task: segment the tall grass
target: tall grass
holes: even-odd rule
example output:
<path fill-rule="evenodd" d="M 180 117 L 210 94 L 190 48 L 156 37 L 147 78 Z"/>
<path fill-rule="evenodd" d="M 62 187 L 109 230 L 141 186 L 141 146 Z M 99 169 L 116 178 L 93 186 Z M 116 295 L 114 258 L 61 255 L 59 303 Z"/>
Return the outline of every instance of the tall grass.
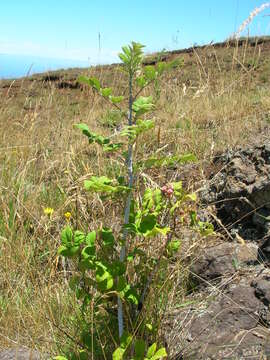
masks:
<path fill-rule="evenodd" d="M 106 119 L 102 118 L 103 101 L 88 89 L 59 89 L 56 82 L 43 81 L 40 75 L 32 78 L 13 82 L 1 81 L 0 86 L 0 304 L 0 348 L 11 347 L 17 344 L 24 345 L 54 354 L 60 349 L 64 349 L 68 342 L 79 341 L 76 336 L 77 321 L 72 314 L 77 314 L 76 301 L 72 298 L 67 283 L 72 268 L 56 256 L 59 243 L 59 232 L 66 220 L 64 214 L 68 211 L 72 214 L 71 221 L 78 227 L 88 224 L 89 229 L 100 227 L 101 221 L 119 228 L 115 211 L 109 202 L 105 208 L 98 199 L 91 199 L 83 193 L 82 180 L 93 174 L 111 174 L 118 170 L 110 158 L 103 159 L 95 146 L 90 147 L 73 128 L 73 123 L 84 122 L 94 131 L 105 134 L 109 132 Z M 166 79 L 159 89 L 153 88 L 158 103 L 156 115 L 157 131 L 144 137 L 138 149 L 142 156 L 156 146 L 161 154 L 192 152 L 198 157 L 198 163 L 186 168 L 169 169 L 163 173 L 155 171 L 144 174 L 145 181 L 154 181 L 160 185 L 173 178 L 182 178 L 186 187 L 195 189 L 200 186 L 211 170 L 211 160 L 215 153 L 230 147 L 246 144 L 260 136 L 268 134 L 270 113 L 269 78 L 261 78 L 266 74 L 270 75 L 269 42 L 254 48 L 247 44 L 246 48 L 240 47 L 236 56 L 233 48 L 227 47 L 215 49 L 213 45 L 190 54 L 184 54 L 185 64 L 181 70 L 177 70 Z M 187 270 L 183 255 L 159 274 L 167 291 L 167 299 L 161 290 L 150 294 L 150 300 L 144 316 L 152 317 L 154 308 L 156 323 L 161 325 L 164 312 L 168 306 L 172 309 L 174 305 L 185 301 Z M 125 91 L 123 73 L 116 67 L 96 67 L 90 71 L 100 78 L 104 86 L 112 86 Z M 185 254 L 192 254 L 202 240 L 192 237 L 185 244 Z M 102 346 L 114 341 L 113 335 L 106 328 L 107 337 L 99 338 Z M 42 211 L 47 207 L 53 208 L 54 212 L 50 218 Z M 63 73 L 64 78 L 76 78 L 77 74 Z M 108 126 L 117 128 L 118 124 L 110 122 Z M 238 60 L 232 68 L 233 56 Z M 116 115 L 108 111 L 108 119 Z M 179 283 L 179 273 L 183 279 Z"/>

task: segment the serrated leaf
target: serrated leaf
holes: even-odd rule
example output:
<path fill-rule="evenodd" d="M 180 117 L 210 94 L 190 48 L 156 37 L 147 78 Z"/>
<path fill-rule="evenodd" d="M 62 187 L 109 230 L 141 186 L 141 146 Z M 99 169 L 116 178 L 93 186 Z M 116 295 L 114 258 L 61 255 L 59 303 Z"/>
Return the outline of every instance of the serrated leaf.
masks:
<path fill-rule="evenodd" d="M 187 199 L 195 202 L 197 200 L 197 196 L 196 193 L 189 193 L 191 194 L 186 194 L 185 197 L 185 199 Z"/>
<path fill-rule="evenodd" d="M 104 146 L 103 148 L 105 152 L 110 152 L 115 151 L 119 149 L 123 146 L 123 143 L 111 143 L 109 144 Z"/>
<path fill-rule="evenodd" d="M 104 291 L 112 288 L 114 284 L 113 278 L 109 271 L 108 272 L 109 268 L 102 263 L 101 262 L 97 262 L 96 265 L 96 280 L 100 289 Z"/>
<path fill-rule="evenodd" d="M 88 233 L 85 240 L 86 244 L 90 246 L 94 246 L 96 238 L 96 233 L 95 231 L 91 231 L 93 232 Z"/>
<path fill-rule="evenodd" d="M 79 250 L 80 250 L 80 246 L 74 246 L 70 245 L 68 246 L 60 246 L 58 250 L 58 254 L 67 257 L 72 257 L 78 254 Z"/>
<path fill-rule="evenodd" d="M 97 78 L 93 77 L 92 77 L 87 80 L 89 80 L 89 84 L 94 88 L 99 91 L 100 91 L 101 86 L 99 80 Z"/>
<path fill-rule="evenodd" d="M 80 246 L 78 245 L 82 244 L 85 240 L 85 234 L 82 232 L 78 230 L 76 230 L 74 234 L 74 245 Z"/>
<path fill-rule="evenodd" d="M 89 137 L 91 136 L 91 134 L 88 126 L 84 123 L 80 123 L 78 124 L 74 124 L 74 127 L 80 129 L 83 133 L 85 135 Z"/>
<path fill-rule="evenodd" d="M 81 254 L 83 258 L 84 259 L 93 258 L 95 256 L 96 250 L 95 246 L 88 246 L 84 247 L 81 253 Z"/>
<path fill-rule="evenodd" d="M 125 192 L 131 190 L 127 187 L 123 186 L 114 186 L 112 185 L 113 181 L 110 179 L 104 176 L 99 177 L 93 176 L 92 176 L 90 180 L 86 180 L 84 181 L 84 185 L 85 189 L 89 191 L 93 191 L 99 193 L 104 193 L 111 194 L 121 192 Z"/>
<path fill-rule="evenodd" d="M 146 97 L 141 96 L 133 102 L 132 108 L 136 115 L 136 119 L 137 118 L 146 113 L 154 109 L 153 99 L 152 96 Z"/>
<path fill-rule="evenodd" d="M 115 104 L 122 102 L 124 100 L 124 96 L 109 96 L 110 101 L 114 104 Z"/>
<path fill-rule="evenodd" d="M 134 288 L 131 288 L 125 292 L 124 297 L 131 303 L 137 306 L 139 302 L 139 298 Z"/>
<path fill-rule="evenodd" d="M 147 354 L 147 358 L 150 359 L 151 359 L 152 355 L 153 357 L 156 352 L 157 345 L 158 344 L 154 343 L 148 348 Z"/>
<path fill-rule="evenodd" d="M 122 360 L 125 352 L 125 349 L 124 349 L 120 347 L 118 347 L 113 353 L 113 360 Z"/>
<path fill-rule="evenodd" d="M 108 97 L 110 96 L 112 92 L 112 88 L 103 88 L 100 90 L 103 97 Z"/>
<path fill-rule="evenodd" d="M 121 348 L 126 349 L 127 349 L 130 344 L 131 344 L 132 340 L 132 335 L 128 334 L 125 330 L 122 336 L 121 335 L 120 344 Z"/>
<path fill-rule="evenodd" d="M 72 244 L 73 238 L 73 232 L 70 226 L 68 226 L 64 228 L 61 233 L 61 240 L 62 244 L 67 246 L 71 244 Z"/>
<path fill-rule="evenodd" d="M 151 358 L 151 360 L 156 360 L 160 359 L 164 357 L 167 357 L 167 353 L 165 348 L 160 348 Z"/>
<path fill-rule="evenodd" d="M 81 76 L 78 78 L 78 82 L 83 83 L 81 84 L 86 84 L 93 87 L 94 88 L 99 91 L 100 89 L 100 83 L 98 79 L 94 77 L 89 78 L 85 76 Z"/>

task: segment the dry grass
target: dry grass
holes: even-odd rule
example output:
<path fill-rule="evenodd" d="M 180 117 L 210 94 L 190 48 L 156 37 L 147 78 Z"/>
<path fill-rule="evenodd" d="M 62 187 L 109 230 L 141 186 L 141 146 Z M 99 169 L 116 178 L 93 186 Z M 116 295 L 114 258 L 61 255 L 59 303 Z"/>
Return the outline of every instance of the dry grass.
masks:
<path fill-rule="evenodd" d="M 42 75 L 27 79 L 0 82 L 0 295 L 0 348 L 21 344 L 55 354 L 58 346 L 63 349 L 67 340 L 65 333 L 72 334 L 76 331 L 71 315 L 77 308 L 66 283 L 65 268 L 58 257 L 59 233 L 65 222 L 64 213 L 69 210 L 72 214 L 72 222 L 78 227 L 98 228 L 103 221 L 117 230 L 119 226 L 118 209 L 114 210 L 109 202 L 104 209 L 99 199 L 86 195 L 82 189 L 82 180 L 93 174 L 108 174 L 121 173 L 122 169 L 117 167 L 111 158 L 104 158 L 96 145 L 90 146 L 73 127 L 74 123 L 85 122 L 95 131 L 106 134 L 111 132 L 110 127 L 118 126 L 119 118 L 111 111 L 104 115 L 105 102 L 94 95 L 90 89 L 70 88 L 57 88 L 60 81 L 75 84 L 79 70 L 59 73 L 62 77 L 59 81 L 43 81 Z M 161 81 L 160 87 L 152 89 L 158 100 L 155 115 L 157 125 L 155 133 L 145 135 L 138 147 L 138 155 L 142 157 L 155 150 L 167 156 L 176 153 L 193 152 L 198 158 L 198 163 L 186 171 L 184 167 L 164 172 L 149 172 L 144 175 L 161 185 L 172 176 L 183 177 L 187 187 L 195 188 L 201 185 L 214 154 L 225 149 L 248 143 L 259 136 L 265 137 L 269 130 L 270 108 L 269 82 L 270 70 L 270 42 L 252 46 L 248 43 L 240 47 L 208 47 L 196 50 L 192 53 L 182 53 L 186 63 L 183 68 L 175 71 Z M 112 85 L 119 94 L 126 91 L 124 76 L 118 66 L 92 69 L 105 85 Z M 183 259 L 171 265 L 170 272 L 164 273 L 164 286 L 171 290 L 163 303 L 174 297 L 178 297 L 177 302 L 185 300 L 185 285 L 177 289 L 172 287 L 173 280 L 183 271 Z M 44 215 L 43 209 L 49 206 L 55 210 L 51 219 Z M 201 239 L 190 244 L 192 253 Z M 157 317 L 163 312 L 157 308 Z"/>

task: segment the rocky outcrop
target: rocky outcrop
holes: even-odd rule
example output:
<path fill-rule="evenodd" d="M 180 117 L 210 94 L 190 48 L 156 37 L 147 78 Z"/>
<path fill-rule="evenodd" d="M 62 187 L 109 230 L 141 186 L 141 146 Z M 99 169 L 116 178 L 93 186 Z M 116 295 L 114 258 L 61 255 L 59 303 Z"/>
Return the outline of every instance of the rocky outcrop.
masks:
<path fill-rule="evenodd" d="M 230 151 L 216 158 L 214 162 L 215 166 L 220 169 L 209 181 L 205 187 L 201 192 L 201 197 L 202 203 L 207 205 L 213 204 L 215 208 L 217 216 L 228 229 L 233 233 L 237 232 L 243 238 L 249 240 L 258 240 L 259 236 L 267 234 L 270 228 L 270 141 L 266 143 L 237 151 L 233 153 Z"/>
<path fill-rule="evenodd" d="M 166 340 L 170 359 L 270 359 L 270 176 L 270 142 L 248 148 L 220 155 L 215 161 L 216 173 L 207 183 L 201 194 L 204 216 L 212 217 L 217 233 L 223 233 L 217 243 L 210 247 L 206 244 L 191 262 L 189 279 L 191 291 L 187 303 L 191 305 L 168 313 L 164 327 Z"/>

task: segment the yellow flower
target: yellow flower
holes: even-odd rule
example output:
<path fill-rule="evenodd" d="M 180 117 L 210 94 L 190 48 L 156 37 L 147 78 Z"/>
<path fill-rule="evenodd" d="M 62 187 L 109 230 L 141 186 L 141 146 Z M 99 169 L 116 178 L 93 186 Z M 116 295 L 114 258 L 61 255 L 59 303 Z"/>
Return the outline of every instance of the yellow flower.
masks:
<path fill-rule="evenodd" d="M 71 215 L 71 213 L 70 212 L 66 212 L 64 215 L 67 221 L 70 221 Z"/>
<path fill-rule="evenodd" d="M 44 209 L 44 214 L 48 216 L 49 217 L 51 217 L 54 211 L 54 209 L 49 207 L 48 207 Z"/>

